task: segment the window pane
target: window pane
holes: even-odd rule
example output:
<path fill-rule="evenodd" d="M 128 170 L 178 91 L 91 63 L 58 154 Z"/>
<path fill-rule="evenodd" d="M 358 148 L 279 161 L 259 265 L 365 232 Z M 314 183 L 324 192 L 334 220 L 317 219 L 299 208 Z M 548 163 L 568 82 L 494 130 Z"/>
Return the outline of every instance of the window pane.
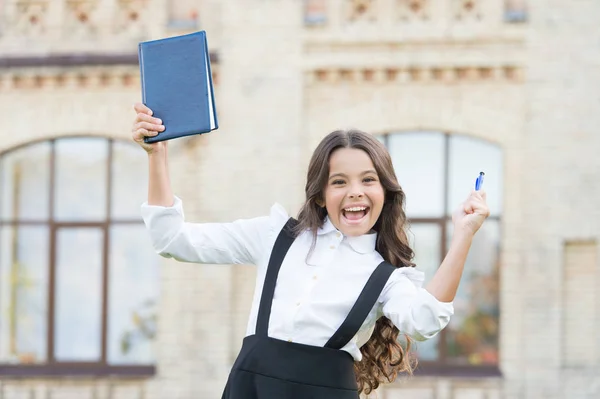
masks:
<path fill-rule="evenodd" d="M 527 0 L 505 0 L 504 13 L 504 18 L 505 22 L 514 23 L 523 22 L 527 21 L 528 17 L 527 6 Z"/>
<path fill-rule="evenodd" d="M 34 220 L 47 219 L 49 211 L 50 153 L 51 148 L 48 142 L 32 145 L 13 151 L 2 157 L 0 164 L 0 191 L 1 195 L 0 220 L 22 219 Z"/>
<path fill-rule="evenodd" d="M 408 234 L 411 247 L 415 253 L 414 263 L 416 264 L 417 269 L 425 273 L 425 284 L 429 281 L 435 273 L 441 261 L 440 251 L 441 247 L 441 228 L 439 224 L 426 224 L 422 223 L 412 225 Z M 429 340 L 422 342 L 414 342 L 417 349 L 418 357 L 420 361 L 433 361 L 439 358 L 438 346 L 439 338 L 439 334 L 437 336 Z"/>
<path fill-rule="evenodd" d="M 142 202 L 146 200 L 147 196 L 147 157 L 143 151 L 137 146 L 127 143 L 113 142 L 112 173 L 111 218 L 133 218 L 140 219 L 140 206 Z"/>
<path fill-rule="evenodd" d="M 304 0 L 304 16 L 305 24 L 310 25 L 320 25 L 325 23 L 327 14 L 326 5 L 326 0 Z"/>
<path fill-rule="evenodd" d="M 199 4 L 198 0 L 169 0 L 167 5 L 168 9 L 168 19 L 169 27 L 183 29 L 195 29 L 198 22 L 198 12 Z"/>
<path fill-rule="evenodd" d="M 443 207 L 444 195 L 444 135 L 440 133 L 423 132 L 421 133 L 402 133 L 390 135 L 388 139 L 389 149 L 397 176 L 407 198 L 406 210 L 409 217 L 441 217 L 444 211 Z"/>
<path fill-rule="evenodd" d="M 447 329 L 447 338 L 448 358 L 451 363 L 479 365 L 480 364 L 498 364 L 499 302 L 499 261 L 500 225 L 498 221 L 488 219 L 476 235 L 467 259 L 459 288 L 454 302 L 455 312 Z"/>
<path fill-rule="evenodd" d="M 108 343 L 108 362 L 112 364 L 150 364 L 154 362 L 154 338 L 156 331 L 156 318 L 158 289 L 158 273 L 159 259 L 154 252 L 143 225 L 135 226 L 116 226 L 111 228 L 110 245 L 110 265 Z"/>
<path fill-rule="evenodd" d="M 104 139 L 86 138 L 78 138 L 74 139 L 63 139 L 56 142 L 56 178 L 54 210 L 56 219 L 73 221 L 84 220 L 97 220 L 104 219 L 106 214 L 108 141 Z"/>
<path fill-rule="evenodd" d="M 57 230 L 56 267 L 55 356 L 58 361 L 99 361 L 101 352 L 102 263 L 103 253 L 103 234 L 100 229 L 90 228 L 73 228 Z"/>
<path fill-rule="evenodd" d="M 487 201 L 492 215 L 500 215 L 502 211 L 503 179 L 502 152 L 500 147 L 494 144 L 464 136 L 451 136 L 450 141 L 449 170 L 449 199 L 447 213 L 451 214 L 465 199 L 474 187 L 475 181 L 481 171 L 485 173 L 483 188 L 487 195 Z"/>
<path fill-rule="evenodd" d="M 14 227 L 0 227 L 0 363 L 37 363 L 46 361 L 47 325 L 48 265 L 48 231 L 46 227 L 34 226 L 26 226 Z"/>
<path fill-rule="evenodd" d="M 417 269 L 425 273 L 425 281 L 429 281 L 433 276 L 440 265 L 441 259 L 440 251 L 441 249 L 441 226 L 437 223 L 413 223 L 408 233 L 409 242 L 415 254 L 413 261 L 416 265 Z"/>

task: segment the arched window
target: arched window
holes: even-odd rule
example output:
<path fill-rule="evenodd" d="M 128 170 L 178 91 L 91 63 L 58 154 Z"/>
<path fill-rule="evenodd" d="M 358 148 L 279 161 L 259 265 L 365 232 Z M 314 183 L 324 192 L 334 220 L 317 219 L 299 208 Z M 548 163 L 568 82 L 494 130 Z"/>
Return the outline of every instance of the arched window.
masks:
<path fill-rule="evenodd" d="M 145 155 L 135 144 L 102 138 L 70 137 L 30 144 L 0 154 L 0 374 L 34 374 L 48 372 L 111 374 L 119 371 L 144 374 L 153 373 L 156 306 L 158 287 L 158 258 L 153 251 L 140 216 L 139 206 L 146 197 Z"/>
<path fill-rule="evenodd" d="M 406 194 L 406 212 L 411 224 L 409 236 L 416 254 L 415 261 L 418 267 L 426 273 L 426 281 L 430 280 L 447 252 L 452 234 L 451 214 L 469 194 L 480 171 L 486 172 L 484 183 L 491 215 L 474 239 L 455 301 L 455 313 L 449 326 L 433 339 L 417 344 L 421 370 L 436 373 L 442 369 L 459 373 L 476 366 L 479 372 L 487 368 L 491 374 L 497 373 L 498 353 L 500 233 L 502 209 L 503 162 L 501 149 L 492 143 L 462 135 L 453 135 L 440 132 L 406 132 L 379 136 L 381 140 L 389 149 L 399 181 Z"/>

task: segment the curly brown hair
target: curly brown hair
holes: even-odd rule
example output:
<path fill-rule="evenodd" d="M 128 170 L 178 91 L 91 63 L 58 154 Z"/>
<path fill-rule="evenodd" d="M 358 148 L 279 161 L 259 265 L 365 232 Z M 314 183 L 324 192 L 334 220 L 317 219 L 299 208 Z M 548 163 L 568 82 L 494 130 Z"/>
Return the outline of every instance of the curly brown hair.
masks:
<path fill-rule="evenodd" d="M 390 155 L 384 145 L 371 135 L 358 130 L 337 130 L 327 135 L 316 148 L 309 163 L 305 188 L 306 200 L 298 215 L 299 223 L 294 231 L 298 234 L 309 229 L 314 235 L 312 251 L 316 243 L 317 230 L 322 226 L 327 215 L 326 209 L 320 205 L 324 200 L 324 193 L 329 173 L 329 160 L 333 152 L 340 148 L 350 148 L 364 150 L 371 159 L 384 189 L 385 197 L 381 214 L 373 228 L 377 232 L 376 249 L 386 261 L 397 267 L 414 267 L 413 259 L 414 254 L 409 245 L 406 230 L 408 224 L 404 210 L 405 195 L 397 180 Z M 376 323 L 374 331 L 367 343 L 361 347 L 362 360 L 354 363 L 359 391 L 368 394 L 379 387 L 381 383 L 394 381 L 399 373 L 411 374 L 416 364 L 416 360 L 411 354 L 411 338 L 403 334 L 403 343 L 399 342 L 399 331 L 387 317 L 381 317 Z"/>

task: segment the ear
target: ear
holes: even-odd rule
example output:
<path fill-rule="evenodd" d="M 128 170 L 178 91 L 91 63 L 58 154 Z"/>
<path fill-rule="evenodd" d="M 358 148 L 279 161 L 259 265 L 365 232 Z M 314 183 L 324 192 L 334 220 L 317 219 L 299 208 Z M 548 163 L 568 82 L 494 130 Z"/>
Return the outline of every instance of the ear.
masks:
<path fill-rule="evenodd" d="M 323 208 L 325 207 L 324 201 L 321 199 L 317 199 L 316 201 L 315 199 L 315 203 L 319 206 Z"/>

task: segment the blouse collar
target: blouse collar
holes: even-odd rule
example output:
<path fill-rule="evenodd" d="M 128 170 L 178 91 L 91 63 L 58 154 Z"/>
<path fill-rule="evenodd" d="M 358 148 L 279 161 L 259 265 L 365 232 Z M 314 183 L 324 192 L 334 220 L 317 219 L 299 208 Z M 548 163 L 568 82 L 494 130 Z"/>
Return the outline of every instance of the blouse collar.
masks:
<path fill-rule="evenodd" d="M 363 254 L 369 253 L 375 251 L 377 237 L 377 233 L 372 229 L 369 233 L 358 236 L 344 236 L 344 240 L 349 244 L 354 251 Z M 322 226 L 318 229 L 317 234 L 318 236 L 322 236 L 335 233 L 344 234 L 336 228 L 328 217 L 326 217 Z"/>

